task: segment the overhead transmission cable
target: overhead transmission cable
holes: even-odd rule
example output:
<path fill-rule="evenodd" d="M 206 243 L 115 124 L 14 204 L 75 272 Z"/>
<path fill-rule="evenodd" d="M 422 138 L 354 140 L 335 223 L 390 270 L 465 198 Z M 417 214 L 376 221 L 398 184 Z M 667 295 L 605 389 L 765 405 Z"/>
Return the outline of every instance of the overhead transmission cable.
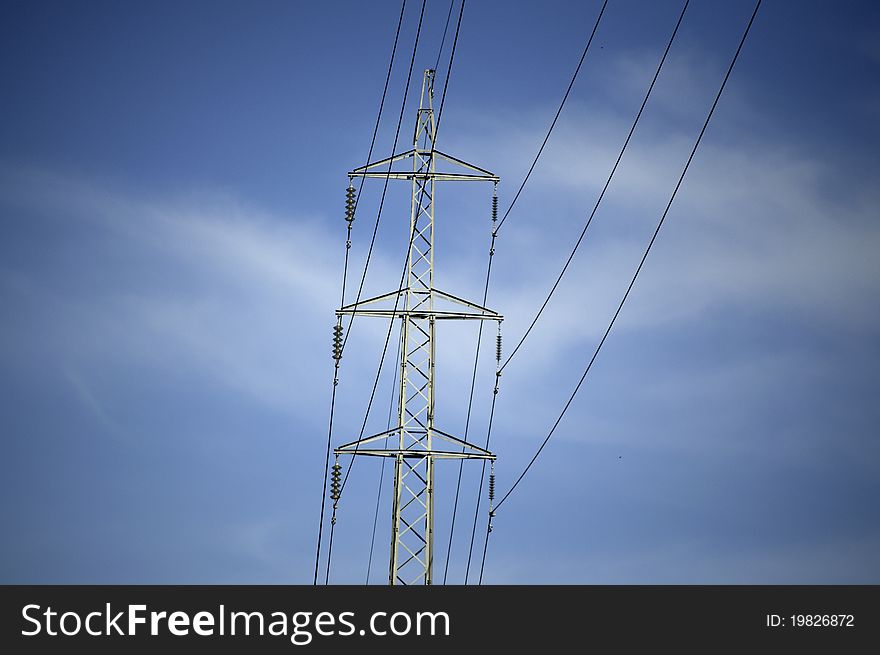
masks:
<path fill-rule="evenodd" d="M 492 263 L 498 231 L 516 203 L 537 164 L 562 112 L 593 41 L 605 12 L 609 0 L 605 0 L 602 5 L 559 106 L 539 148 L 517 191 L 498 224 L 493 224 L 482 306 L 486 306 L 491 275 Z M 465 584 L 469 573 L 472 553 L 479 513 L 485 469 L 485 461 L 482 467 L 466 568 Z M 462 476 L 463 462 L 460 463 L 447 552 L 446 567 L 444 573 L 444 584 L 447 576 Z M 474 361 L 474 369 L 468 407 L 464 439 L 466 440 L 473 399 L 474 387 L 479 359 L 480 343 L 483 325 L 480 323 Z M 491 429 L 498 389 L 498 380 L 496 375 L 496 384 L 494 388 L 485 448 L 489 448 Z"/>
<path fill-rule="evenodd" d="M 762 0 L 758 0 L 736 51 L 731 61 L 706 118 L 678 179 L 669 200 L 624 294 L 614 314 L 584 372 L 547 436 L 529 463 L 512 486 L 504 495 L 497 505 L 496 512 L 519 484 L 553 434 L 580 388 L 622 309 L 630 293 L 672 205 L 716 108 L 731 73 L 747 37 Z"/>
<path fill-rule="evenodd" d="M 464 430 L 462 440 L 467 441 L 471 419 L 477 372 L 478 367 L 484 321 L 479 321 L 477 340 L 475 351 L 474 363 Z M 464 460 L 462 459 L 459 464 L 448 543 L 444 569 L 443 584 L 446 585 L 451 555 L 451 550 L 455 528 L 457 511 L 459 503 Z M 489 284 L 494 253 L 495 231 L 495 224 L 493 219 L 492 231 L 483 296 L 481 306 L 485 308 L 487 300 Z M 497 195 L 493 195 L 493 211 L 497 206 Z M 483 475 L 485 472 L 485 466 L 483 466 Z"/>
<path fill-rule="evenodd" d="M 313 584 L 317 585 L 326 501 L 327 480 L 329 465 L 329 456 L 331 447 L 332 433 L 340 359 L 335 359 L 327 443 L 325 457 L 325 465 L 321 495 L 321 507 L 317 542 L 314 578 Z M 403 0 L 395 35 L 387 73 L 379 108 L 367 157 L 367 163 L 369 163 L 374 148 L 384 106 L 398 43 L 407 0 Z M 348 225 L 342 281 L 341 303 L 344 303 L 351 241 L 351 234 L 352 222 L 348 220 Z M 363 186 L 361 183 L 351 211 L 353 215 L 358 203 Z"/>
<path fill-rule="evenodd" d="M 387 191 L 392 162 L 389 162 L 389 169 L 386 173 L 384 180 L 383 191 L 381 197 L 376 219 L 374 225 L 356 298 L 355 305 L 360 301 L 377 235 L 381 216 Z M 393 157 L 396 148 L 403 117 L 409 87 L 423 18 L 426 4 L 426 0 L 424 0 L 422 5 L 419 24 L 419 28 L 416 35 L 412 58 L 400 114 L 397 130 L 391 155 Z M 343 342 L 343 351 L 346 343 L 356 314 L 352 314 Z M 446 29 L 444 29 L 444 33 L 438 55 L 438 62 L 443 48 L 446 37 Z M 460 15 L 455 37 L 456 42 L 461 19 L 461 13 Z M 376 134 L 374 129 L 373 141 L 371 145 L 370 156 L 372 153 L 372 146 L 375 141 Z M 442 100 L 441 107 L 438 117 L 437 126 L 439 129 L 439 115 L 442 114 Z M 363 186 L 363 181 L 358 191 L 358 200 Z M 387 92 L 388 78 L 386 78 L 385 88 Z M 446 85 L 444 85 L 443 97 L 445 98 Z M 454 58 L 454 43 L 452 55 Z M 451 14 L 452 3 L 449 10 Z M 403 15 L 403 11 L 401 11 L 401 20 Z M 448 27 L 448 16 L 447 18 L 447 29 Z M 462 1 L 462 11 L 464 1 Z M 384 92 L 383 94 L 383 104 L 384 102 Z"/>
<path fill-rule="evenodd" d="M 369 584 L 374 549 L 375 545 L 377 525 L 384 478 L 385 466 L 387 458 L 381 458 L 381 463 L 372 530 L 365 583 Z M 398 369 L 395 367 L 391 388 L 392 389 L 386 425 L 386 430 L 390 431 L 392 426 L 392 420 L 395 401 L 397 394 L 397 377 Z M 396 360 L 400 358 L 400 354 L 402 339 L 402 334 L 398 340 Z M 390 436 L 385 436 L 385 447 Z"/>
<path fill-rule="evenodd" d="M 551 438 L 581 387 L 616 321 L 639 275 L 671 207 L 708 126 L 747 38 L 761 4 L 761 0 L 757 0 L 753 11 L 703 124 L 657 225 L 626 290 L 610 322 L 572 393 L 546 437 L 523 471 L 497 504 L 494 511 L 497 512 L 518 486 Z M 484 548 L 484 564 L 485 562 L 485 546 Z"/>
<path fill-rule="evenodd" d="M 500 229 L 516 203 L 523 189 L 530 177 L 540 157 L 559 118 L 574 84 L 580 69 L 584 61 L 602 18 L 609 0 L 604 0 L 597 18 L 575 70 L 570 82 L 563 96 L 562 100 L 540 147 L 520 186 L 510 204 L 501 219 L 496 229 Z"/>
<path fill-rule="evenodd" d="M 434 68 L 436 70 L 439 66 L 440 60 L 445 43 L 446 39 L 451 16 L 453 8 L 454 8 L 455 0 L 451 0 L 449 8 L 447 15 L 440 46 L 438 50 L 438 53 Z"/>
<path fill-rule="evenodd" d="M 392 156 L 397 144 L 402 123 L 404 109 L 419 40 L 426 2 L 423 0 L 421 10 L 418 27 L 415 37 L 412 55 L 403 99 L 392 149 Z M 377 233 L 388 185 L 391 163 L 385 177 L 385 180 L 369 249 L 367 255 L 355 304 L 360 301 L 373 247 Z M 328 546 L 327 568 L 325 578 L 325 584 L 329 581 L 330 561 L 330 555 L 332 551 L 332 540 L 335 527 L 335 521 L 336 503 L 334 503 L 330 531 L 330 538 Z M 349 323 L 349 329 L 337 352 L 337 366 L 346 344 L 354 318 L 353 314 Z M 332 439 L 332 428 L 328 435 L 328 443 L 327 458 L 325 466 L 325 484 L 326 486 L 327 469 L 329 465 L 329 443 Z M 375 384 L 372 392 L 375 394 Z M 341 326 L 341 320 L 337 326 Z"/>
<path fill-rule="evenodd" d="M 679 15 L 678 19 L 633 122 L 607 178 L 585 223 L 569 255 L 551 288 L 529 326 L 501 366 L 502 371 L 517 353 L 533 329 L 543 313 L 574 258 L 609 187 L 639 122 L 672 46 L 690 1 L 686 0 Z"/>
<path fill-rule="evenodd" d="M 384 177 L 383 188 L 375 221 L 355 301 L 355 306 L 359 303 L 362 296 L 364 286 L 372 256 L 389 183 L 391 170 L 393 162 L 389 162 L 388 169 Z M 423 0 L 420 15 L 417 31 L 415 37 L 413 50 L 396 130 L 390 156 L 393 157 L 398 143 L 404 112 L 418 45 L 427 0 Z M 351 331 L 351 326 L 354 321 L 356 313 L 352 313 L 342 346 L 343 352 Z M 363 188 L 364 179 L 359 188 Z"/>

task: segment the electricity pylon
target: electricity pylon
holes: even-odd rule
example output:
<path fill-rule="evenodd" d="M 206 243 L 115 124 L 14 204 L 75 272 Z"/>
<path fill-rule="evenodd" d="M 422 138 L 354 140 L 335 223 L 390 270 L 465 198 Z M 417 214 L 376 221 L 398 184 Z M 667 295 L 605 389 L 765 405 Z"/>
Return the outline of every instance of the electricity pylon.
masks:
<path fill-rule="evenodd" d="M 398 425 L 391 429 L 335 448 L 335 456 L 345 455 L 391 457 L 395 462 L 389 578 L 389 584 L 432 584 L 434 526 L 434 464 L 436 459 L 477 459 L 494 461 L 495 455 L 435 427 L 435 326 L 439 320 L 496 320 L 499 326 L 503 318 L 499 313 L 434 288 L 434 231 L 435 181 L 488 181 L 497 185 L 499 178 L 488 171 L 434 149 L 436 126 L 433 108 L 434 70 L 428 69 L 424 74 L 412 150 L 351 170 L 348 177 L 412 180 L 412 190 L 407 267 L 403 288 L 372 298 L 341 307 L 336 313 L 339 326 L 344 315 L 399 318 L 401 346 L 398 407 Z M 435 169 L 438 160 L 459 168 L 458 172 L 440 172 Z M 394 163 L 412 160 L 412 170 L 395 170 Z"/>

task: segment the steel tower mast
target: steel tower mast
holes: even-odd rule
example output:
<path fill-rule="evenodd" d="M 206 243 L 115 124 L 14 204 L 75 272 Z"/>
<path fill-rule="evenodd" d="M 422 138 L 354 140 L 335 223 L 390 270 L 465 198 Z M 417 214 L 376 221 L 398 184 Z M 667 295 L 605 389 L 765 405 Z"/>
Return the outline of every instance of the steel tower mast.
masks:
<path fill-rule="evenodd" d="M 499 178 L 488 171 L 436 150 L 435 145 L 436 126 L 433 105 L 434 70 L 428 69 L 424 74 L 412 150 L 352 170 L 348 176 L 412 180 L 412 190 L 407 269 L 403 288 L 343 307 L 336 311 L 339 331 L 345 314 L 401 319 L 401 348 L 397 426 L 389 430 L 339 446 L 334 451 L 338 461 L 339 455 L 392 457 L 395 465 L 389 576 L 389 584 L 432 584 L 434 526 L 434 464 L 436 459 L 477 459 L 494 461 L 496 455 L 439 429 L 435 424 L 435 327 L 439 320 L 496 320 L 499 327 L 503 318 L 499 313 L 434 288 L 434 255 L 435 181 L 488 181 L 497 185 Z M 395 170 L 394 163 L 412 160 L 412 170 Z M 457 170 L 441 173 L 436 167 L 438 161 Z"/>

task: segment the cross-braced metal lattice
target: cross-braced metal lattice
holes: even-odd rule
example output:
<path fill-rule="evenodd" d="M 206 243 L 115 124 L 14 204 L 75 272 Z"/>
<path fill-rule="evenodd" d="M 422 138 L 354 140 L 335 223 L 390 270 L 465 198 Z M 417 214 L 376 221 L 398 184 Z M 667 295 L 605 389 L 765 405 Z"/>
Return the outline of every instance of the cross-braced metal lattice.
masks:
<path fill-rule="evenodd" d="M 437 151 L 434 143 L 436 128 L 433 106 L 434 70 L 425 70 L 413 142 L 414 149 L 351 171 L 349 177 L 374 177 L 411 180 L 412 190 L 406 285 L 403 289 L 339 308 L 337 315 L 382 316 L 401 319 L 401 349 L 398 424 L 394 429 L 337 447 L 336 454 L 394 457 L 395 464 L 389 584 L 432 584 L 434 501 L 434 463 L 436 459 L 495 459 L 493 454 L 436 428 L 434 412 L 435 330 L 437 320 L 454 319 L 503 320 L 500 314 L 434 288 L 434 206 L 436 181 L 499 181 L 492 173 Z M 438 160 L 454 164 L 465 172 L 438 172 L 435 165 Z M 393 163 L 412 159 L 412 171 L 393 170 Z M 396 437 L 396 448 L 376 447 L 390 436 Z M 380 306 L 391 301 L 395 304 L 389 309 Z"/>

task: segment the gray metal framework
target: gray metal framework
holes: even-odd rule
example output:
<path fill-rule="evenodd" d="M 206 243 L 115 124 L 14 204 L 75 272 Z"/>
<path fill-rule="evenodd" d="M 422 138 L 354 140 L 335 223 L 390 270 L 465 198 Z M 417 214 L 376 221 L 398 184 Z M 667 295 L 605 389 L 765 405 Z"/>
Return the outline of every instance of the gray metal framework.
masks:
<path fill-rule="evenodd" d="M 398 408 L 398 425 L 390 430 L 338 446 L 335 455 L 392 457 L 395 461 L 389 584 L 433 584 L 434 462 L 438 459 L 467 459 L 494 460 L 495 454 L 436 428 L 434 415 L 435 327 L 438 320 L 501 320 L 501 314 L 434 288 L 434 206 L 436 181 L 488 181 L 497 184 L 499 178 L 488 171 L 435 150 L 436 125 L 433 108 L 434 70 L 428 69 L 424 74 L 412 150 L 352 170 L 348 176 L 412 180 L 410 239 L 404 288 L 342 307 L 336 313 L 339 319 L 346 314 L 401 319 L 401 349 Z M 435 169 L 438 161 L 454 165 L 465 172 L 443 172 Z M 412 170 L 395 170 L 394 163 L 412 160 Z"/>

